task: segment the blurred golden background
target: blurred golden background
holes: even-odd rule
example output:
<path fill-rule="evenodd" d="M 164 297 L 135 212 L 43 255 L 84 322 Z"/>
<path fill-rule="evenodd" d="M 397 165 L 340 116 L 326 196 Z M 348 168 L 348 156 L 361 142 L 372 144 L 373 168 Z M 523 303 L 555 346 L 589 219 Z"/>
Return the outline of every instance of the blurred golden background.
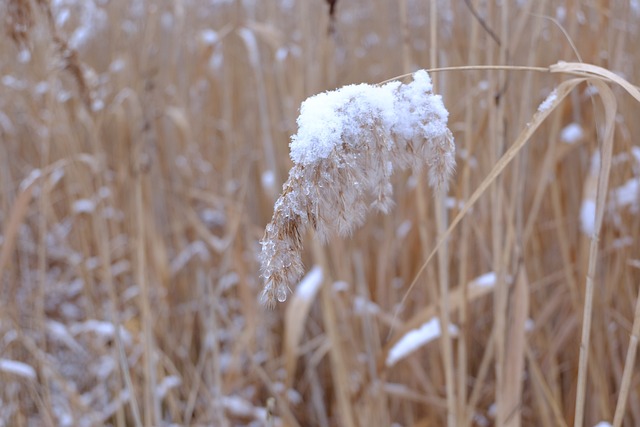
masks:
<path fill-rule="evenodd" d="M 420 69 L 485 65 L 547 67 L 560 61 L 597 65 L 636 85 L 640 83 L 640 6 L 637 1 L 469 1 L 174 0 L 1 0 L 0 77 L 0 426 L 250 425 L 295 426 L 532 426 L 595 425 L 601 420 L 627 426 L 640 425 L 640 377 L 634 351 L 640 329 L 636 307 L 640 274 L 640 107 L 627 89 L 609 81 L 613 102 L 602 87 L 590 82 L 577 85 L 551 113 L 450 234 L 446 248 L 419 272 L 439 239 L 434 198 L 423 177 L 402 172 L 394 176 L 394 208 L 389 215 L 373 215 L 349 238 L 332 238 L 324 247 L 305 235 L 305 266 L 321 284 L 309 299 L 295 294 L 270 312 L 260 305 L 259 243 L 291 164 L 287 153 L 301 102 L 311 95 L 352 83 L 377 83 Z M 435 92 L 442 95 L 456 143 L 457 169 L 445 200 L 449 222 L 531 122 L 546 97 L 572 74 L 494 68 L 432 72 Z M 444 300 L 453 333 L 417 346 L 415 351 L 389 364 L 390 348 L 414 329 L 442 317 Z M 579 382 L 581 336 L 587 318 L 590 323 L 586 382 Z M 611 167 L 606 193 L 597 193 L 598 179 Z M 603 224 L 593 245 L 597 211 L 603 207 Z"/>

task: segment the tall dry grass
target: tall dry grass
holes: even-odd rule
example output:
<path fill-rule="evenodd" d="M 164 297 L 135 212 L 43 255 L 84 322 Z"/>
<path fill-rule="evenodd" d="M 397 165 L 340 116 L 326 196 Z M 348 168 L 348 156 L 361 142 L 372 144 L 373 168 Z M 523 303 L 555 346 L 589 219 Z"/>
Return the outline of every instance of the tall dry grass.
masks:
<path fill-rule="evenodd" d="M 638 28 L 640 12 L 637 2 L 516 2 L 320 1 L 98 2 L 2 0 L 0 51 L 0 245 L 0 425 L 149 425 L 428 426 L 452 424 L 464 426 L 592 426 L 602 420 L 625 426 L 640 425 L 640 380 L 636 352 L 639 334 L 640 234 L 640 153 Z M 324 247 L 311 235 L 305 239 L 306 288 L 269 312 L 260 307 L 259 243 L 289 168 L 288 147 L 301 101 L 311 95 L 349 83 L 377 83 L 418 69 L 447 68 L 430 74 L 450 113 L 449 124 L 456 138 L 457 170 L 446 194 L 432 194 L 423 175 L 397 174 L 392 178 L 395 207 L 389 215 L 373 215 L 349 238 L 331 238 Z M 390 349 L 406 333 L 435 318 L 458 328 L 397 362 L 387 363 Z M 537 107 L 556 88 L 556 94 L 540 112 Z"/>

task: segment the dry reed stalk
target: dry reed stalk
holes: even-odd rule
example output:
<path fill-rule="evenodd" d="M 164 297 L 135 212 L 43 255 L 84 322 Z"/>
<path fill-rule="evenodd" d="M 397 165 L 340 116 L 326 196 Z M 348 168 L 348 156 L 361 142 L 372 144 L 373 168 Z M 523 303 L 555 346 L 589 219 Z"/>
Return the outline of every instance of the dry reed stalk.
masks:
<path fill-rule="evenodd" d="M 482 388 L 485 384 L 486 376 L 489 374 L 490 364 L 494 357 L 496 347 L 493 345 L 487 345 L 484 350 L 476 376 L 474 386 L 469 396 L 466 416 L 463 426 L 468 427 L 472 425 L 474 413 L 478 404 L 482 392 Z M 495 329 L 492 329 L 488 342 L 490 343 L 494 342 Z"/>
<path fill-rule="evenodd" d="M 450 321 L 449 292 L 449 260 L 448 247 L 445 236 L 447 225 L 447 210 L 445 202 L 447 195 L 446 189 L 440 188 L 436 190 L 434 207 L 438 241 L 443 239 L 444 243 L 438 251 L 438 279 L 440 299 L 439 309 L 440 329 L 443 337 L 440 341 L 445 375 L 445 385 L 447 404 L 447 426 L 457 426 L 460 415 L 456 412 L 460 402 L 456 401 L 455 358 L 453 351 L 451 334 L 449 330 Z M 438 11 L 437 2 L 430 2 L 430 63 L 433 68 L 438 65 Z M 423 252 L 427 253 L 428 249 L 424 245 L 425 241 L 423 238 Z M 418 197 L 425 197 L 421 191 Z"/>
<path fill-rule="evenodd" d="M 366 382 L 361 386 L 361 390 L 367 389 L 369 398 L 365 400 L 364 408 L 369 414 L 368 419 L 364 419 L 370 424 L 377 422 L 386 425 L 391 424 L 391 420 L 387 411 L 383 409 L 386 404 L 386 397 L 380 385 L 385 381 L 379 374 L 375 358 L 370 358 L 364 370 L 367 376 L 368 384 L 373 384 L 373 387 L 368 387 Z M 367 354 L 381 354 L 382 350 L 381 336 L 377 321 L 373 318 L 375 314 L 366 309 L 360 317 L 360 326 L 364 340 L 364 347 Z M 365 301 L 371 301 L 372 299 L 367 284 L 365 265 L 365 261 L 360 251 L 358 251 L 352 256 L 355 273 L 356 290 L 357 295 Z M 355 402 L 362 402 L 359 398 Z"/>
<path fill-rule="evenodd" d="M 506 330 L 509 349 L 505 356 L 505 373 L 504 382 L 501 386 L 504 390 L 504 401 L 502 406 L 504 413 L 502 419 L 505 425 L 519 427 L 522 422 L 522 411 L 523 379 L 525 375 L 526 343 L 526 323 L 529 313 L 529 282 L 522 263 L 518 269 L 514 292 L 510 299 L 509 320 L 509 326 Z"/>
<path fill-rule="evenodd" d="M 302 235 L 310 224 L 323 242 L 336 231 L 341 235 L 346 235 L 363 223 L 367 211 L 372 208 L 384 213 L 388 212 L 393 204 L 390 177 L 396 169 L 412 168 L 418 170 L 426 163 L 429 168 L 429 184 L 435 188 L 445 188 L 455 165 L 453 138 L 446 125 L 447 113 L 439 96 L 431 94 L 432 86 L 427 72 L 421 71 L 414 74 L 414 81 L 404 86 L 397 82 L 378 87 L 365 85 L 349 86 L 335 92 L 327 92 L 308 99 L 302 106 L 298 134 L 293 137 L 291 146 L 294 165 L 281 195 L 275 204 L 273 218 L 266 228 L 262 243 L 261 263 L 265 286 L 261 299 L 268 307 L 286 299 L 289 287 L 302 275 Z"/>
<path fill-rule="evenodd" d="M 119 307 L 117 293 L 112 272 L 112 261 L 110 251 L 108 233 L 107 235 L 108 226 L 103 216 L 93 222 L 93 230 L 95 238 L 99 242 L 98 249 L 98 254 L 103 267 L 109 302 L 109 306 L 107 309 L 107 317 L 113 325 L 115 330 L 114 337 L 115 344 L 113 352 L 114 354 L 114 360 L 118 360 L 118 365 L 123 377 L 125 387 L 130 396 L 128 400 L 134 423 L 136 427 L 142 427 L 142 420 L 140 415 L 140 411 L 131 375 L 130 369 L 121 335 L 122 325 L 120 318 Z M 117 418 L 123 423 L 124 415 L 122 410 L 118 410 Z"/>
<path fill-rule="evenodd" d="M 535 396 L 541 398 L 541 405 L 544 409 L 546 415 L 547 404 L 550 407 L 552 414 L 547 417 L 549 418 L 553 417 L 553 423 L 549 422 L 544 425 L 555 425 L 563 427 L 568 427 L 568 425 L 564 419 L 561 408 L 556 400 L 553 392 L 547 383 L 545 374 L 536 360 L 531 348 L 527 344 L 526 353 L 529 369 L 532 375 L 532 381 L 535 387 Z"/>
<path fill-rule="evenodd" d="M 323 308 L 323 321 L 330 345 L 329 351 L 331 360 L 333 381 L 336 391 L 337 401 L 341 422 L 340 424 L 346 427 L 357 427 L 356 420 L 351 397 L 349 373 L 350 371 L 347 362 L 348 355 L 343 344 L 343 338 L 341 333 L 335 306 L 332 300 L 332 290 L 330 286 L 321 286 L 320 291 Z M 321 246 L 317 240 L 313 240 L 313 250 L 314 256 L 325 271 L 327 271 L 328 262 L 324 253 L 325 249 Z M 322 279 L 326 282 L 326 277 Z"/>
<path fill-rule="evenodd" d="M 633 324 L 626 356 L 622 378 L 613 421 L 613 427 L 620 427 L 624 419 L 627 404 L 631 388 L 631 384 L 635 363 L 638 344 L 640 340 L 640 292 L 636 298 Z M 631 266 L 640 269 L 640 261 L 635 260 L 629 262 Z"/>
<path fill-rule="evenodd" d="M 470 247 L 470 220 L 466 220 L 461 225 L 459 249 L 458 280 L 458 289 L 462 289 L 462 299 L 459 317 L 459 323 L 462 333 L 458 341 L 457 356 L 458 392 L 459 412 L 462 416 L 462 425 L 464 426 L 471 422 L 471 417 L 475 408 L 468 408 L 468 392 L 469 352 L 469 343 L 471 336 L 471 323 L 469 317 L 469 303 L 474 300 L 469 295 L 467 283 L 470 265 L 469 259 Z M 472 97 L 465 97 L 464 132 L 463 148 L 468 158 L 474 154 L 475 131 L 474 124 L 475 110 Z M 472 19 L 469 34 L 469 46 L 467 63 L 472 64 L 478 63 L 478 43 L 479 24 L 477 19 Z M 462 188 L 460 196 L 462 200 L 467 200 L 470 194 L 471 162 L 463 162 L 460 177 L 460 181 Z M 465 80 L 467 91 L 471 92 L 477 83 L 470 74 Z"/>
<path fill-rule="evenodd" d="M 143 390 L 144 394 L 144 425 L 147 426 L 155 425 L 157 418 L 154 409 L 156 378 L 156 358 L 152 334 L 153 323 L 150 304 L 150 295 L 146 267 L 147 259 L 145 246 L 146 242 L 145 235 L 145 227 L 143 201 L 143 187 L 142 178 L 139 170 L 136 179 L 134 197 L 135 210 L 136 214 L 136 228 L 138 232 L 136 242 L 136 277 L 140 287 L 140 307 L 142 315 L 142 319 L 144 339 L 144 353 L 143 362 L 144 366 L 145 386 Z"/>
<path fill-rule="evenodd" d="M 312 305 L 316 298 L 320 284 L 314 284 L 310 289 L 306 289 L 303 296 L 295 293 L 286 310 L 285 317 L 285 332 L 283 349 L 284 355 L 284 367 L 287 372 L 286 383 L 289 387 L 293 385 L 299 352 L 300 342 L 303 336 L 306 320 Z M 317 266 L 308 275 L 313 275 L 312 280 L 321 282 L 323 279 L 323 273 L 322 268 Z"/>
<path fill-rule="evenodd" d="M 248 57 L 254 73 L 254 79 L 257 91 L 257 96 L 259 108 L 259 118 L 261 130 L 261 139 L 263 142 L 263 151 L 266 161 L 267 170 L 273 175 L 273 184 L 269 190 L 275 196 L 277 190 L 274 183 L 278 181 L 278 171 L 275 150 L 271 132 L 269 112 L 265 82 L 263 69 L 255 33 L 249 28 L 240 28 L 237 31 L 245 46 L 248 52 Z"/>
<path fill-rule="evenodd" d="M 504 427 L 506 423 L 507 413 L 505 406 L 508 402 L 505 388 L 506 380 L 505 373 L 506 369 L 508 298 L 508 293 L 506 277 L 509 266 L 504 256 L 507 252 L 508 244 L 506 236 L 509 232 L 507 211 L 504 189 L 504 175 L 499 175 L 495 180 L 490 189 L 490 197 L 494 212 L 491 218 L 491 232 L 492 266 L 493 270 L 496 274 L 496 285 L 494 289 L 494 305 L 493 309 L 494 327 L 496 331 L 494 344 L 496 347 L 494 365 L 496 380 L 495 394 L 496 410 L 496 426 Z M 491 91 L 487 93 L 489 105 L 489 131 L 497 140 L 489 147 L 491 162 L 496 164 L 506 147 L 505 106 L 503 91 L 507 84 L 505 70 L 500 70 L 496 73 L 492 73 L 489 77 Z M 491 43 L 489 58 L 492 63 L 497 55 L 498 63 L 505 63 L 507 58 L 506 45 L 504 38 L 508 33 L 505 20 L 507 5 L 498 9 L 493 13 L 493 5 L 489 5 L 489 17 L 493 16 L 498 23 L 494 24 L 497 33 L 494 37 L 496 43 Z"/>
<path fill-rule="evenodd" d="M 39 198 L 39 208 L 41 212 L 38 223 L 38 233 L 37 276 L 38 285 L 35 294 L 35 312 L 36 326 L 41 332 L 39 339 L 40 346 L 45 352 L 47 351 L 46 330 L 46 314 L 45 310 L 46 300 L 46 269 L 47 254 L 46 237 L 48 225 L 48 219 L 46 213 L 51 203 L 50 199 L 51 193 L 43 188 Z M 43 403 L 47 412 L 52 413 L 53 409 L 51 401 L 51 389 L 50 376 L 47 372 L 42 363 L 40 363 L 39 370 L 42 380 L 43 390 Z M 42 170 L 51 163 L 50 155 L 50 148 L 51 142 L 50 138 L 45 138 L 42 142 L 41 146 L 40 165 Z"/>
<path fill-rule="evenodd" d="M 586 277 L 584 310 L 583 315 L 578 374 L 577 392 L 575 410 L 574 427 L 583 427 L 587 384 L 587 370 L 590 348 L 591 321 L 593 314 L 593 301 L 595 289 L 594 283 L 598 253 L 599 235 L 602 224 L 610 171 L 617 104 L 611 89 L 601 80 L 593 79 L 592 83 L 597 87 L 605 109 L 605 129 L 601 139 L 601 156 L 600 169 L 598 175 L 598 186 L 593 233 L 591 237 L 589 252 L 588 269 Z"/>
<path fill-rule="evenodd" d="M 31 202 L 34 189 L 37 183 L 41 178 L 41 174 L 39 170 L 34 170 L 30 176 L 22 182 L 20 191 L 5 222 L 3 233 L 4 240 L 0 254 L 0 277 L 2 277 L 12 255 L 18 234 L 19 228 L 28 212 L 28 209 Z"/>

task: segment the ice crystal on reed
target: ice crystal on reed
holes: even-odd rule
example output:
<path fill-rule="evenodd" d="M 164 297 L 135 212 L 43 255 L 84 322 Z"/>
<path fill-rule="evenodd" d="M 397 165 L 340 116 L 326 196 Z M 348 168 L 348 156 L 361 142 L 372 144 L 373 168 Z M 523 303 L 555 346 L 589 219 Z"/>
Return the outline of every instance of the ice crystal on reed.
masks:
<path fill-rule="evenodd" d="M 418 171 L 426 162 L 430 187 L 446 188 L 455 166 L 455 148 L 452 135 L 447 126 L 448 113 L 439 95 L 433 94 L 431 80 L 426 70 L 414 73 L 412 83 L 391 82 L 381 86 L 363 84 L 346 86 L 340 89 L 312 96 L 302 103 L 298 122 L 298 133 L 291 138 L 291 158 L 294 163 L 281 195 L 275 204 L 273 218 L 266 228 L 262 242 L 261 269 L 265 284 L 261 301 L 270 306 L 286 299 L 289 285 L 299 279 L 303 272 L 301 238 L 307 226 L 311 225 L 320 238 L 325 240 L 335 232 L 346 235 L 363 223 L 367 212 L 371 207 L 386 214 L 393 205 L 391 178 L 394 170 L 410 168 Z"/>

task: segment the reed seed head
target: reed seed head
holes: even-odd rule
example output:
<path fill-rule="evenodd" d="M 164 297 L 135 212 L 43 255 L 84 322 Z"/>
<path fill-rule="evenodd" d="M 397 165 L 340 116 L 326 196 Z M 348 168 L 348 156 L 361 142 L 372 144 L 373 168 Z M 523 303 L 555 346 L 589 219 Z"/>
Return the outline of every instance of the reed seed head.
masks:
<path fill-rule="evenodd" d="M 447 126 L 448 113 L 440 96 L 433 94 L 431 81 L 427 71 L 417 71 L 409 84 L 393 82 L 380 86 L 364 84 L 346 86 L 340 89 L 312 96 L 302 103 L 298 124 L 298 133 L 291 138 L 291 157 L 294 163 L 281 195 L 275 204 L 273 218 L 267 226 L 262 240 L 261 269 L 265 284 L 261 301 L 272 308 L 276 301 L 284 301 L 289 291 L 289 286 L 300 278 L 304 270 L 301 258 L 303 233 L 310 225 L 324 242 L 334 234 L 347 235 L 364 222 L 367 212 L 372 208 L 387 214 L 393 206 L 391 176 L 396 169 L 418 169 L 427 164 L 429 185 L 434 188 L 446 188 L 455 167 L 455 148 L 452 135 Z"/>

